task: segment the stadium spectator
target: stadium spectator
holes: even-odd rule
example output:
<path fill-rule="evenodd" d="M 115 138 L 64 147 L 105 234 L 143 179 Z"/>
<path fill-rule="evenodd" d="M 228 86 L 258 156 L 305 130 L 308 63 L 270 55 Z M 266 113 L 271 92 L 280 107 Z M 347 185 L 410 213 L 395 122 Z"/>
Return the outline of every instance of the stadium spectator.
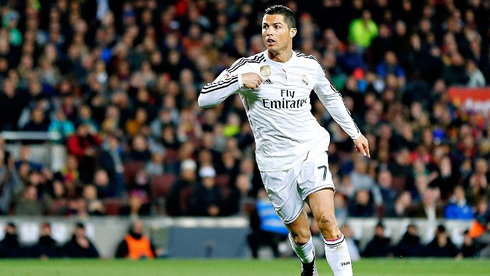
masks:
<path fill-rule="evenodd" d="M 389 237 L 386 237 L 384 224 L 382 222 L 378 222 L 378 223 L 375 227 L 375 232 L 374 236 L 367 244 L 363 252 L 363 257 L 387 257 L 392 255 L 391 241 Z"/>
<path fill-rule="evenodd" d="M 0 150 L 0 214 L 5 215 L 9 213 L 10 209 L 11 203 L 23 189 L 23 184 L 15 168 L 14 162 L 12 157 L 9 152 L 5 151 L 2 147 Z"/>
<path fill-rule="evenodd" d="M 438 191 L 434 189 L 426 189 L 422 195 L 422 199 L 417 203 L 409 207 L 407 211 L 407 216 L 410 217 L 421 218 L 425 218 L 430 221 L 434 221 L 444 217 L 443 209 L 441 204 L 438 204 Z"/>
<path fill-rule="evenodd" d="M 427 256 L 434 257 L 444 257 L 448 258 L 451 257 L 455 257 L 459 254 L 459 250 L 452 242 L 448 235 L 444 226 L 439 224 L 435 232 L 435 236 L 433 240 L 426 245 L 426 252 Z"/>
<path fill-rule="evenodd" d="M 465 85 L 468 83 L 469 79 L 464 66 L 464 59 L 460 53 L 456 52 L 450 56 L 449 65 L 445 67 L 443 71 L 442 76 L 447 85 Z M 452 36 L 446 36 L 447 38 Z M 456 43 L 455 41 L 450 43 Z"/>
<path fill-rule="evenodd" d="M 346 222 L 347 218 L 349 217 L 348 210 L 348 206 L 347 199 L 345 195 L 339 192 L 337 192 L 334 196 L 334 203 L 336 207 L 335 210 L 335 215 L 337 219 L 339 224 L 341 225 Z"/>
<path fill-rule="evenodd" d="M 112 182 L 111 181 L 107 173 L 104 169 L 97 169 L 94 174 L 93 179 L 93 183 L 95 186 L 97 190 L 97 194 L 100 199 L 102 199 L 114 197 L 115 193 L 115 191 L 117 191 L 116 183 Z"/>
<path fill-rule="evenodd" d="M 425 246 L 421 243 L 419 235 L 417 226 L 413 224 L 408 225 L 405 233 L 402 238 L 394 248 L 394 256 L 399 257 L 421 257 L 425 256 Z"/>
<path fill-rule="evenodd" d="M 369 191 L 364 189 L 360 189 L 355 193 L 354 197 L 351 201 L 348 208 L 350 217 L 372 217 L 375 213 L 375 209 L 374 202 Z"/>
<path fill-rule="evenodd" d="M 463 243 L 461 247 L 461 252 L 460 252 L 463 258 L 471 258 L 476 256 L 477 250 L 475 243 L 473 239 L 469 234 L 469 232 L 470 231 L 466 230 L 463 235 Z"/>
<path fill-rule="evenodd" d="M 125 258 L 134 260 L 147 259 L 153 259 L 157 257 L 157 250 L 154 245 L 150 240 L 144 233 L 144 223 L 140 220 L 135 220 L 132 224 L 128 232 L 121 243 L 117 246 L 115 257 L 118 258 Z"/>
<path fill-rule="evenodd" d="M 19 258 L 24 257 L 25 252 L 25 248 L 21 244 L 18 237 L 17 228 L 15 224 L 9 221 L 5 229 L 5 234 L 4 238 L 0 242 L 0 258 Z"/>
<path fill-rule="evenodd" d="M 471 207 L 467 202 L 464 192 L 464 188 L 458 185 L 454 188 L 453 192 L 453 196 L 452 196 L 450 201 L 446 207 L 445 205 L 444 212 L 444 217 L 447 219 L 452 219 L 469 220 L 473 219 L 473 211 Z"/>
<path fill-rule="evenodd" d="M 410 208 L 412 205 L 412 200 L 411 193 L 407 191 L 404 191 L 398 195 L 395 202 L 394 207 L 394 213 L 392 214 L 387 214 L 387 216 L 394 217 L 406 217 Z"/>
<path fill-rule="evenodd" d="M 90 106 L 88 105 L 81 105 L 79 108 L 78 112 L 77 119 L 74 123 L 79 125 L 83 124 L 89 126 L 89 132 L 93 133 L 97 133 L 99 129 L 99 127 L 97 123 L 92 116 L 92 111 Z"/>
<path fill-rule="evenodd" d="M 15 215 L 22 216 L 41 216 L 48 213 L 52 206 L 52 199 L 48 194 L 41 191 L 39 186 L 37 182 L 41 175 L 37 172 L 33 172 L 31 175 L 31 179 L 35 179 L 36 183 L 32 183 L 24 188 L 21 194 L 18 195 L 18 199 L 14 200 L 15 209 L 14 211 Z"/>
<path fill-rule="evenodd" d="M 135 179 L 127 188 L 127 193 L 130 198 L 134 197 L 138 197 L 141 201 L 142 207 L 146 207 L 147 203 L 148 204 L 151 197 L 151 180 L 147 173 L 145 169 L 142 169 L 137 172 Z"/>
<path fill-rule="evenodd" d="M 384 203 L 378 186 L 375 183 L 374 179 L 369 175 L 368 168 L 368 161 L 359 158 L 358 157 L 354 163 L 354 170 L 350 174 L 350 179 L 353 184 L 355 193 L 361 189 L 368 190 L 371 195 L 376 206 L 380 206 Z"/>
<path fill-rule="evenodd" d="M 44 110 L 41 108 L 34 108 L 31 113 L 30 120 L 23 126 L 21 130 L 24 131 L 44 132 L 48 131 L 50 123 L 50 119 L 45 117 Z"/>
<path fill-rule="evenodd" d="M 467 74 L 469 78 L 468 82 L 466 86 L 472 88 L 480 87 L 484 87 L 486 82 L 483 74 L 476 64 L 473 60 L 470 59 L 466 61 L 466 74 Z"/>
<path fill-rule="evenodd" d="M 95 169 L 96 161 L 95 157 L 102 143 L 102 141 L 99 136 L 95 133 L 90 133 L 90 127 L 85 124 L 81 124 L 76 128 L 76 133 L 68 137 L 67 142 L 67 147 L 68 153 L 74 155 L 77 159 L 79 165 L 79 169 L 80 173 L 79 177 L 83 182 L 87 183 L 91 182 Z"/>
<path fill-rule="evenodd" d="M 472 173 L 469 177 L 469 187 L 467 188 L 468 200 L 474 204 L 478 203 L 480 199 L 486 197 L 486 190 L 488 186 L 488 161 L 483 158 L 478 158 L 475 162 L 475 167 Z"/>
<path fill-rule="evenodd" d="M 437 177 L 429 183 L 429 187 L 438 188 L 440 192 L 442 200 L 448 200 L 452 191 L 453 191 L 455 185 L 457 185 L 459 180 L 455 173 L 452 172 L 452 164 L 451 160 L 448 156 L 444 156 L 439 162 L 438 166 Z"/>
<path fill-rule="evenodd" d="M 67 137 L 73 134 L 75 130 L 74 124 L 66 118 L 66 115 L 65 115 L 63 110 L 57 110 L 54 117 L 51 121 L 50 126 L 49 124 L 48 131 L 51 133 L 55 133 L 60 135 L 60 137 L 59 141 L 63 143 L 66 141 Z"/>
<path fill-rule="evenodd" d="M 75 226 L 75 230 L 73 235 L 71 239 L 63 245 L 62 250 L 63 254 L 71 258 L 99 258 L 99 253 L 97 249 L 94 245 L 86 235 L 86 229 L 84 223 L 77 223 Z"/>
<path fill-rule="evenodd" d="M 384 56 L 384 60 L 377 65 L 376 69 L 377 75 L 383 79 L 385 79 L 390 74 L 392 74 L 397 78 L 399 83 L 405 83 L 405 73 L 403 69 L 398 63 L 396 55 L 391 51 L 387 51 Z"/>
<path fill-rule="evenodd" d="M 217 216 L 222 215 L 222 210 L 223 199 L 222 194 L 220 190 L 216 185 L 215 181 L 216 173 L 215 169 L 209 166 L 200 168 L 199 172 L 199 176 L 201 180 L 199 183 L 197 183 L 193 190 L 189 200 L 189 211 L 191 215 L 198 216 Z"/>
<path fill-rule="evenodd" d="M 141 195 L 137 194 L 138 193 L 133 193 L 128 196 L 128 201 L 127 205 L 122 206 L 119 211 L 119 215 L 124 216 L 128 216 L 134 219 L 141 218 L 139 217 L 146 216 L 150 216 L 151 214 L 151 207 L 149 203 L 145 203 L 145 202 Z"/>
<path fill-rule="evenodd" d="M 66 165 L 58 172 L 54 174 L 55 179 L 62 182 L 62 188 L 64 191 L 62 194 L 67 198 L 73 198 L 77 197 L 80 193 L 81 187 L 82 186 L 79 177 L 80 173 L 78 159 L 73 155 L 68 155 L 66 161 Z"/>
<path fill-rule="evenodd" d="M 395 212 L 395 202 L 397 197 L 396 192 L 393 188 L 392 177 L 390 170 L 382 170 L 378 172 L 378 185 L 382 197 L 383 203 L 382 209 L 383 207 L 382 214 L 385 216 L 393 216 Z"/>
<path fill-rule="evenodd" d="M 197 166 L 195 161 L 190 159 L 186 159 L 181 164 L 181 171 L 179 179 L 172 185 L 170 193 L 166 203 L 166 210 L 169 215 L 174 216 L 179 216 L 186 215 L 188 211 L 188 205 L 189 197 L 194 187 L 196 186 L 197 178 L 196 172 Z"/>
<path fill-rule="evenodd" d="M 97 188 L 93 185 L 86 185 L 83 189 L 83 199 L 85 199 L 87 212 L 89 216 L 100 216 L 105 214 L 106 212 L 105 208 L 102 202 L 98 199 L 97 192 Z"/>
<path fill-rule="evenodd" d="M 164 157 L 163 153 L 159 152 L 153 152 L 152 155 L 151 159 L 146 163 L 145 170 L 150 178 L 156 175 L 160 175 L 164 173 Z"/>
<path fill-rule="evenodd" d="M 24 107 L 26 107 L 30 99 L 29 95 L 26 93 L 22 93 L 17 87 L 15 82 L 9 78 L 3 78 L 2 93 L 0 93 L 0 108 L 7 114 L 11 114 L 8 116 L 3 116 L 0 120 L 1 130 L 18 130 L 18 126 L 17 124 Z M 1 62 L 0 65 L 1 68 Z"/>
<path fill-rule="evenodd" d="M 145 162 L 151 159 L 151 153 L 148 146 L 148 142 L 146 138 L 142 135 L 136 135 L 133 139 L 132 141 L 130 150 L 126 159 L 128 160 Z"/>
<path fill-rule="evenodd" d="M 282 224 L 280 219 L 275 212 L 270 200 L 268 199 L 264 189 L 258 190 L 257 198 L 254 209 L 250 215 L 250 224 L 251 232 L 247 237 L 248 244 L 252 252 L 252 257 L 256 260 L 259 256 L 259 250 L 261 246 L 266 245 L 271 248 L 274 257 L 279 257 L 280 255 L 278 246 L 280 242 L 286 240 L 288 235 L 288 229 Z"/>
<path fill-rule="evenodd" d="M 15 161 L 15 166 L 16 170 L 19 170 L 20 166 L 24 163 L 28 164 L 29 168 L 36 171 L 41 171 L 43 167 L 43 165 L 39 163 L 32 161 L 32 157 L 31 150 L 30 146 L 26 145 L 21 145 L 20 149 L 19 158 L 19 159 Z"/>
<path fill-rule="evenodd" d="M 484 197 L 480 199 L 480 200 L 477 204 L 475 214 L 474 212 L 474 217 L 475 221 L 479 223 L 482 226 L 486 225 L 490 220 L 490 211 L 488 198 Z"/>
<path fill-rule="evenodd" d="M 122 156 L 122 149 L 119 142 L 118 138 L 114 135 L 107 135 L 104 142 L 103 149 L 98 158 L 98 165 L 107 172 L 107 174 L 109 177 L 109 181 L 114 184 L 114 197 L 122 197 L 124 190 L 125 186 L 123 180 L 123 176 L 124 168 Z"/>
<path fill-rule="evenodd" d="M 61 257 L 61 253 L 59 244 L 51 237 L 52 233 L 52 229 L 50 223 L 43 223 L 40 225 L 41 231 L 40 236 L 38 242 L 31 248 L 35 252 L 35 256 L 38 255 L 42 258 L 56 258 Z"/>
<path fill-rule="evenodd" d="M 358 50 L 362 51 L 367 48 L 371 45 L 371 41 L 378 35 L 378 27 L 376 23 L 372 19 L 370 10 L 363 10 L 360 18 L 354 20 L 350 23 L 349 30 L 349 41 L 361 49 Z"/>

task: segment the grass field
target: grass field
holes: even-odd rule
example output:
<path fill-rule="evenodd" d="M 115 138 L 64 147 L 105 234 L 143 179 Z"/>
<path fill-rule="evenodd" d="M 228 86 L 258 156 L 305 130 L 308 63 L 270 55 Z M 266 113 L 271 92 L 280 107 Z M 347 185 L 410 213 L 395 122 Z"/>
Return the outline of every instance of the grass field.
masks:
<path fill-rule="evenodd" d="M 279 276 L 300 275 L 300 270 L 298 261 L 294 259 L 261 261 L 247 260 L 186 260 L 165 259 L 154 261 L 142 261 L 138 262 L 118 260 L 0 260 L 0 276 L 107 276 L 111 275 L 120 276 L 138 275 L 145 276 L 169 275 L 190 276 L 246 276 L 250 275 Z M 378 259 L 376 260 L 364 260 L 354 263 L 354 271 L 356 276 L 414 276 L 440 276 L 444 275 L 457 276 L 490 275 L 490 260 L 458 260 L 446 259 L 442 260 L 426 259 L 400 259 L 394 260 Z M 318 262 L 320 275 L 325 276 L 332 274 L 325 261 Z"/>

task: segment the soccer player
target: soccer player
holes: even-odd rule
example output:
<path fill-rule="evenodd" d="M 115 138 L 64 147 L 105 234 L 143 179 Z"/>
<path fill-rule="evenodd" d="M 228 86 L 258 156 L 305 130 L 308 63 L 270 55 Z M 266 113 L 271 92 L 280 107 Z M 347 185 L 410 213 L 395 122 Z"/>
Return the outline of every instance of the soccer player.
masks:
<path fill-rule="evenodd" d="M 266 8 L 262 23 L 262 37 L 267 50 L 253 56 L 237 60 L 232 66 L 221 73 L 216 80 L 204 86 L 198 100 L 200 107 L 210 108 L 224 101 L 227 97 L 238 93 L 244 105 L 256 141 L 256 159 L 266 191 L 276 211 L 289 230 L 289 237 L 292 247 L 302 263 L 302 275 L 318 275 L 315 263 L 315 254 L 307 217 L 302 209 L 305 202 L 309 205 L 323 235 L 327 261 L 336 276 L 353 275 L 351 262 L 344 236 L 340 231 L 334 215 L 334 194 L 335 188 L 328 165 L 328 156 L 327 152 L 330 139 L 329 133 L 319 124 L 311 113 L 310 94 L 313 89 L 325 107 L 334 119 L 353 140 L 356 150 L 365 156 L 370 157 L 367 140 L 361 133 L 346 108 L 341 95 L 327 79 L 321 66 L 315 58 L 292 50 L 292 40 L 297 33 L 294 14 L 289 8 L 279 5 Z"/>

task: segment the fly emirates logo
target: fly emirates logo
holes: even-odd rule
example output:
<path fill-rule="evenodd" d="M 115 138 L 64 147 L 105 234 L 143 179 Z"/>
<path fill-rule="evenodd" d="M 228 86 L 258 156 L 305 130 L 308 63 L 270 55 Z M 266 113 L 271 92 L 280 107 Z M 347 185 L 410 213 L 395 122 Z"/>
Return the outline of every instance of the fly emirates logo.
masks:
<path fill-rule="evenodd" d="M 296 91 L 292 90 L 286 90 L 284 89 L 280 91 L 280 92 L 282 99 L 262 99 L 262 101 L 264 108 L 271 109 L 298 109 L 302 107 L 309 102 L 309 97 L 301 98 L 295 98 Z"/>

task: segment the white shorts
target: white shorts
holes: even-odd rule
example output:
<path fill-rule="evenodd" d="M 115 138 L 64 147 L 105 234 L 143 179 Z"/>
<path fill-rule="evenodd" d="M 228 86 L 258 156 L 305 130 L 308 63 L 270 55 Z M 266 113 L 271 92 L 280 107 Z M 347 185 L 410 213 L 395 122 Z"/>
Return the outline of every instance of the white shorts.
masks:
<path fill-rule="evenodd" d="M 283 171 L 261 172 L 261 176 L 268 196 L 279 216 L 285 224 L 289 224 L 295 221 L 302 212 L 305 199 L 311 194 L 317 191 L 327 188 L 335 189 L 332 176 L 328 166 L 328 154 L 324 152 L 313 157 L 307 159 L 303 162 L 288 170 Z"/>

